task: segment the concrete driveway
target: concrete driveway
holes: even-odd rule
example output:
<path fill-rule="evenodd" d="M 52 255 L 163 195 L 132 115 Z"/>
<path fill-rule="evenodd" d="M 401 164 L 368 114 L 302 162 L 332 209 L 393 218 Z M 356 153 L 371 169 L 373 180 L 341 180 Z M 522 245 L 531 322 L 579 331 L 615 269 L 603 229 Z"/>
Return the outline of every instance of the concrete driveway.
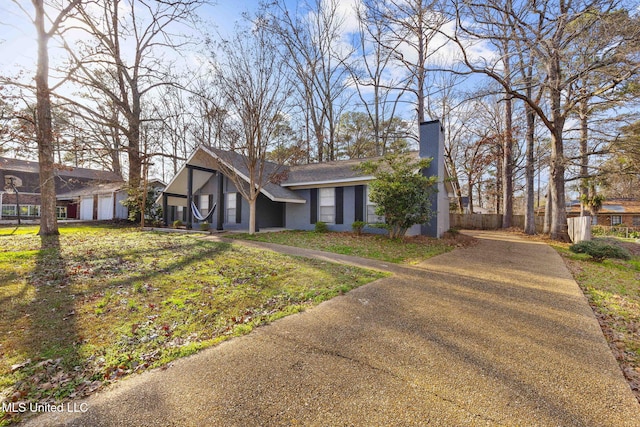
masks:
<path fill-rule="evenodd" d="M 239 338 L 173 363 L 171 367 L 134 376 L 84 401 L 87 412 L 44 414 L 27 422 L 31 426 L 139 426 L 406 425 L 462 426 L 473 425 L 564 426 L 640 426 L 640 407 L 627 384 L 582 293 L 555 251 L 546 245 L 501 232 L 474 232 L 479 244 L 442 255 L 414 267 L 395 266 L 343 256 L 270 246 L 300 255 L 316 256 L 393 271 L 393 276 L 362 287 L 301 314 L 291 316 Z"/>

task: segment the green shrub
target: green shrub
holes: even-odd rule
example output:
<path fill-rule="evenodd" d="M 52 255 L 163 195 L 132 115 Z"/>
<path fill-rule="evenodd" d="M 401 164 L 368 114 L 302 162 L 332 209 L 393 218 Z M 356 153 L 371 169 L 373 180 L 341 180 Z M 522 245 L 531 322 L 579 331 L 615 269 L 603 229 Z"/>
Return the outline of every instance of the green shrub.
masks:
<path fill-rule="evenodd" d="M 183 222 L 180 220 L 175 220 L 172 225 L 174 229 L 175 228 L 178 228 L 183 226 Z"/>
<path fill-rule="evenodd" d="M 321 221 L 317 221 L 315 225 L 315 232 L 320 233 L 324 233 L 329 231 L 327 223 Z"/>
<path fill-rule="evenodd" d="M 209 231 L 210 227 L 209 223 L 208 222 L 204 222 L 199 224 L 201 225 L 199 226 L 201 231 Z"/>
<path fill-rule="evenodd" d="M 611 258 L 627 260 L 631 258 L 630 253 L 625 249 L 617 245 L 611 244 L 597 240 L 590 241 L 583 241 L 570 246 L 570 250 L 575 253 L 583 253 L 588 255 L 595 261 L 600 262 L 607 258 Z"/>
<path fill-rule="evenodd" d="M 362 232 L 364 228 L 366 225 L 366 223 L 362 221 L 356 221 L 352 223 L 352 229 L 355 234 L 358 235 L 362 234 Z"/>

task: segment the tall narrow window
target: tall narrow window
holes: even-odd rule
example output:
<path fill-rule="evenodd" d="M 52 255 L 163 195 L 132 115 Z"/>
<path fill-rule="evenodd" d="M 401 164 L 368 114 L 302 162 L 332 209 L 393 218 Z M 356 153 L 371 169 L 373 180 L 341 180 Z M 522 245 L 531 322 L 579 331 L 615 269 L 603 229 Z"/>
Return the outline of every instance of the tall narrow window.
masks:
<path fill-rule="evenodd" d="M 366 187 L 367 203 L 367 218 L 366 222 L 371 224 L 382 223 L 386 222 L 383 216 L 376 215 L 375 211 L 377 207 L 377 205 L 371 201 L 370 196 L 370 187 L 368 186 Z"/>
<path fill-rule="evenodd" d="M 335 188 L 331 187 L 332 188 L 319 188 L 319 221 L 327 223 L 335 223 Z"/>
<path fill-rule="evenodd" d="M 209 207 L 209 196 L 207 195 L 201 195 L 200 198 L 200 211 L 203 216 L 208 214 Z"/>
<path fill-rule="evenodd" d="M 229 223 L 237 223 L 236 214 L 236 207 L 237 193 L 226 193 L 226 222 Z"/>

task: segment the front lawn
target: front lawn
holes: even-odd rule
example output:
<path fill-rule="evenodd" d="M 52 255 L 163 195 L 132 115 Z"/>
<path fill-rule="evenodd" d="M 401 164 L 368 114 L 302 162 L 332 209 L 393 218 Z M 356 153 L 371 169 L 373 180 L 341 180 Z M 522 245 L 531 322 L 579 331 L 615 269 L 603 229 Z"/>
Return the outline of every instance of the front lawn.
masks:
<path fill-rule="evenodd" d="M 408 237 L 403 240 L 389 238 L 381 235 L 365 234 L 357 235 L 353 233 L 341 232 L 327 232 L 323 233 L 304 231 L 283 231 L 277 232 L 258 233 L 253 235 L 232 233 L 225 235 L 228 237 L 293 246 L 367 258 L 380 260 L 386 262 L 416 264 L 426 259 L 452 250 L 457 242 L 447 239 L 436 239 L 426 238 L 422 236 Z"/>
<path fill-rule="evenodd" d="M 377 272 L 204 240 L 192 235 L 141 232 L 136 229 L 104 226 L 61 227 L 61 236 L 43 239 L 36 235 L 37 227 L 0 228 L 0 401 L 47 403 L 87 395 L 103 385 L 135 372 L 162 365 L 231 337 L 247 333 L 257 326 L 311 306 L 383 276 Z M 0 426 L 14 421 L 11 414 L 0 414 Z"/>
<path fill-rule="evenodd" d="M 636 245 L 635 255 L 630 261 L 612 260 L 606 260 L 602 262 L 591 261 L 586 254 L 576 254 L 569 251 L 567 245 L 553 245 L 563 257 L 567 265 L 588 299 L 600 323 L 604 333 L 614 354 L 637 397 L 640 402 L 640 250 L 640 245 Z"/>

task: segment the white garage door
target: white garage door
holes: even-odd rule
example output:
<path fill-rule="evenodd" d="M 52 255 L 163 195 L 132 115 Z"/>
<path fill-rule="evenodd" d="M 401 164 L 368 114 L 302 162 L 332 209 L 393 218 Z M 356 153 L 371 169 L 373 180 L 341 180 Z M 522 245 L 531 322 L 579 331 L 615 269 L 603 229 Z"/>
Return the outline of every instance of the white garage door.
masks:
<path fill-rule="evenodd" d="M 88 196 L 86 197 L 82 197 L 80 201 L 80 220 L 93 220 L 93 196 Z"/>
<path fill-rule="evenodd" d="M 113 195 L 106 195 L 104 196 L 102 195 L 98 197 L 98 207 L 97 220 L 109 220 L 113 219 Z"/>

